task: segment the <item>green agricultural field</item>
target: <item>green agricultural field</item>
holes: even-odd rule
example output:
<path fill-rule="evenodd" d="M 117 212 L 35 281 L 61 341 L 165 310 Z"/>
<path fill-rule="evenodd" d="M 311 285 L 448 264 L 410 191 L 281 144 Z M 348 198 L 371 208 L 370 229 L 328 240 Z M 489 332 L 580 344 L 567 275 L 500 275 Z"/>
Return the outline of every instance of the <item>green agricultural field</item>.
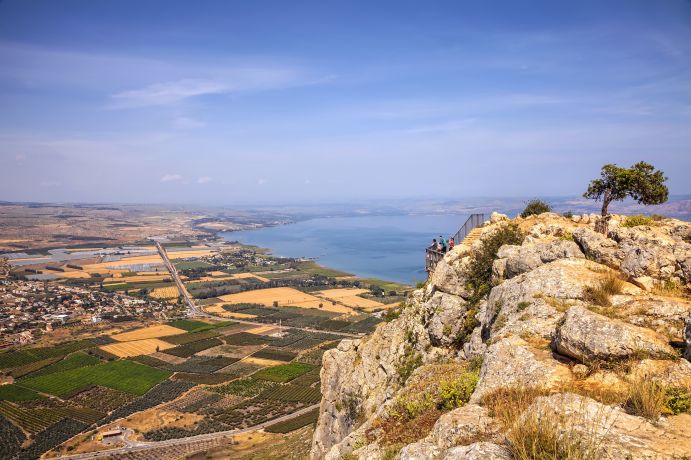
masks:
<path fill-rule="evenodd" d="M 272 433 L 279 433 L 284 434 L 298 429 L 311 424 L 315 424 L 317 421 L 319 413 L 319 409 L 315 409 L 313 410 L 294 418 L 268 426 L 265 431 Z"/>
<path fill-rule="evenodd" d="M 101 362 L 97 357 L 86 354 L 82 352 L 78 352 L 60 361 L 46 367 L 44 367 L 37 371 L 32 373 L 30 376 L 24 378 L 31 378 L 39 376 L 78 368 L 97 364 Z"/>
<path fill-rule="evenodd" d="M 56 395 L 66 395 L 91 385 L 98 385 L 133 394 L 142 395 L 155 385 L 170 376 L 171 372 L 153 368 L 127 360 L 119 360 L 90 366 L 82 367 L 26 379 L 21 381 L 21 386 L 39 391 Z"/>
<path fill-rule="evenodd" d="M 183 319 L 179 320 L 173 321 L 167 324 L 187 331 L 191 333 L 204 331 L 228 326 L 232 325 L 237 323 L 230 321 L 223 321 L 211 323 L 200 321 L 194 320 Z"/>
<path fill-rule="evenodd" d="M 263 369 L 254 374 L 253 377 L 259 379 L 282 383 L 287 382 L 295 378 L 312 370 L 315 366 L 307 364 L 295 362 L 284 365 L 281 365 Z"/>
<path fill-rule="evenodd" d="M 24 349 L 19 351 L 9 351 L 0 353 L 0 369 L 4 369 L 21 366 L 29 363 L 54 357 L 60 357 L 76 351 L 95 346 L 93 342 L 89 340 L 81 340 L 57 345 L 50 347 Z"/>
<path fill-rule="evenodd" d="M 344 272 L 323 267 L 319 265 L 314 262 L 304 262 L 299 265 L 299 270 L 307 273 L 329 277 L 336 277 L 351 276 L 351 274 Z"/>
<path fill-rule="evenodd" d="M 19 386 L 14 384 L 9 385 L 4 385 L 0 386 L 0 400 L 13 401 L 25 401 L 39 399 L 42 397 L 36 393 L 32 390 L 25 388 Z"/>

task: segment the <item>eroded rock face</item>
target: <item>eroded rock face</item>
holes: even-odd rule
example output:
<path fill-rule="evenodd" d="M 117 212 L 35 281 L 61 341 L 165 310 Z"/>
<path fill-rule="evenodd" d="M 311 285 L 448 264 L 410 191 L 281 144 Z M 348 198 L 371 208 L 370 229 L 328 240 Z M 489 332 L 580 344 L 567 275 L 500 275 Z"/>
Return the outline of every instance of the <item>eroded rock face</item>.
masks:
<path fill-rule="evenodd" d="M 583 215 L 568 220 L 551 213 L 513 220 L 527 236 L 521 246 L 503 246 L 493 267 L 494 284 L 488 296 L 478 304 L 469 307 L 465 268 L 484 239 L 506 223 L 507 217 L 496 215 L 481 228 L 480 238 L 469 245 L 459 245 L 442 259 L 424 289 L 416 290 L 398 320 L 381 324 L 373 335 L 359 340 L 347 340 L 323 357 L 321 414 L 314 434 L 312 457 L 333 460 L 352 454 L 360 460 L 381 459 L 391 454 L 382 434 L 388 425 L 380 423 L 398 398 L 420 393 L 419 378 L 439 366 L 463 369 L 465 359 L 482 358 L 481 376 L 468 404 L 441 415 L 429 433 L 420 433 L 420 438 L 401 449 L 398 459 L 510 459 L 506 446 L 506 427 L 499 426 L 481 405 L 484 396 L 500 388 L 548 387 L 557 392 L 576 384 L 581 391 L 620 391 L 642 376 L 666 386 L 691 385 L 691 362 L 679 358 L 668 342 L 685 340 L 687 360 L 691 358 L 691 301 L 676 294 L 680 291 L 658 292 L 662 280 L 688 284 L 690 261 L 687 242 L 691 227 L 688 223 L 667 220 L 654 227 L 621 228 L 624 218 L 612 217 L 608 237 L 592 231 L 598 216 Z M 531 408 L 546 413 L 558 407 L 565 410 L 565 421 L 608 436 L 597 458 L 672 458 L 688 446 L 691 435 L 691 415 L 665 416 L 656 425 L 587 398 L 558 395 Z M 584 293 L 609 276 L 609 267 L 622 271 L 618 274 L 629 279 L 620 294 L 609 296 L 612 306 L 598 310 L 609 316 L 594 313 Z M 598 360 L 628 360 L 627 375 L 574 362 Z M 404 384 L 399 374 L 402 361 L 414 355 L 420 365 Z M 469 311 L 473 312 L 480 325 L 467 335 Z M 601 417 L 603 410 L 614 411 L 614 417 Z M 460 324 L 464 324 L 463 334 L 459 336 Z"/>
<path fill-rule="evenodd" d="M 554 347 L 560 353 L 584 361 L 624 359 L 631 357 L 674 357 L 674 351 L 665 338 L 649 329 L 634 326 L 618 320 L 594 313 L 581 306 L 574 306 L 567 311 L 563 324 L 559 327 L 554 342 Z"/>
<path fill-rule="evenodd" d="M 596 458 L 622 459 L 644 459 L 679 458 L 691 452 L 691 439 L 684 431 L 677 428 L 676 423 L 668 423 L 663 427 L 656 426 L 643 418 L 627 414 L 618 408 L 604 405 L 586 397 L 567 393 L 537 398 L 517 423 L 524 423 L 532 416 L 544 421 L 556 421 L 560 429 L 561 436 L 590 441 L 590 452 Z M 683 418 L 691 420 L 691 416 L 684 414 Z"/>
<path fill-rule="evenodd" d="M 481 402 L 483 397 L 495 390 L 504 387 L 515 387 L 538 386 L 550 387 L 567 382 L 572 378 L 568 367 L 553 359 L 549 351 L 533 349 L 526 341 L 518 337 L 514 336 L 501 340 L 490 346 L 485 354 L 480 374 L 480 379 L 470 401 L 476 404 Z"/>

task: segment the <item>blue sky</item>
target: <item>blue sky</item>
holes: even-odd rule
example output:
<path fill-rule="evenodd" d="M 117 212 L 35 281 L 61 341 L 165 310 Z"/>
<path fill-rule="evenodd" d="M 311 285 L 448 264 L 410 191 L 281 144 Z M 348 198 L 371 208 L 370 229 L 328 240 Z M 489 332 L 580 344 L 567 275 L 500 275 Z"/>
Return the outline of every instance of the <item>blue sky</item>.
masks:
<path fill-rule="evenodd" d="M 464 198 L 476 196 L 548 196 L 580 194 L 605 162 L 628 165 L 645 159 L 667 172 L 672 194 L 691 194 L 691 3 L 687 1 L 428 1 L 184 1 L 0 0 L 0 200 L 132 202 L 226 204 L 339 201 L 400 198 Z"/>

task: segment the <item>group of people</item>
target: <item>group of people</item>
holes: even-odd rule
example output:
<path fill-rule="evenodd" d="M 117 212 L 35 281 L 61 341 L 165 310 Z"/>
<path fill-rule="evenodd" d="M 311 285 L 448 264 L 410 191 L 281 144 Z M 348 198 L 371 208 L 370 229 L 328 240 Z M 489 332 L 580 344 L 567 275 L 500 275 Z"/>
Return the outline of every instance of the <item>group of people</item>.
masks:
<path fill-rule="evenodd" d="M 432 240 L 432 244 L 430 247 L 432 250 L 440 252 L 445 253 L 453 249 L 454 245 L 454 238 L 452 237 L 447 241 L 440 234 L 439 240 L 435 239 Z"/>

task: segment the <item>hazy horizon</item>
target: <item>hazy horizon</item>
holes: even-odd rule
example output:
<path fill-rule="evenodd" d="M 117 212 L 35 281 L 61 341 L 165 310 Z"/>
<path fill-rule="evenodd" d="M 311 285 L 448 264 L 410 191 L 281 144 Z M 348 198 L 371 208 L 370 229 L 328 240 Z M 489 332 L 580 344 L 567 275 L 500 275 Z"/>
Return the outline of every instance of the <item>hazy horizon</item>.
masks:
<path fill-rule="evenodd" d="M 458 200 L 480 198 L 578 197 L 606 162 L 627 166 L 643 159 L 666 172 L 671 195 L 691 195 L 691 5 L 688 1 L 494 2 L 277 2 L 88 1 L 68 0 L 62 2 L 6 0 L 0 6 L 0 201 L 146 203 L 234 206 L 336 203 L 397 200 Z"/>

